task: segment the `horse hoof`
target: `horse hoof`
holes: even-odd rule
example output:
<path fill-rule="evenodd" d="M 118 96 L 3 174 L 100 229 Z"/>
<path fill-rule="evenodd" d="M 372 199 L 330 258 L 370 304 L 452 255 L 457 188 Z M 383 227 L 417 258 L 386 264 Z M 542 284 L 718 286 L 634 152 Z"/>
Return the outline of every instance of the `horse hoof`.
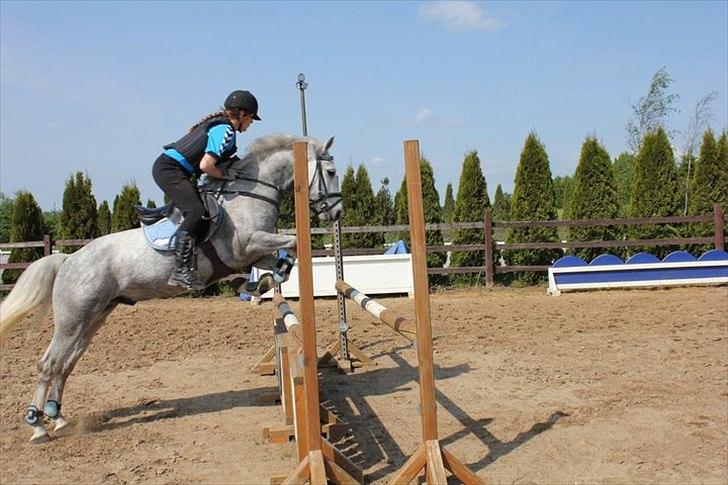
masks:
<path fill-rule="evenodd" d="M 69 428 L 69 424 L 70 424 L 66 419 L 61 416 L 60 416 L 56 419 L 55 420 L 54 433 L 59 432 L 67 431 Z"/>
<path fill-rule="evenodd" d="M 48 433 L 45 429 L 41 427 L 40 429 L 35 429 L 33 436 L 30 439 L 30 443 L 34 445 L 46 443 L 50 441 L 50 437 Z"/>

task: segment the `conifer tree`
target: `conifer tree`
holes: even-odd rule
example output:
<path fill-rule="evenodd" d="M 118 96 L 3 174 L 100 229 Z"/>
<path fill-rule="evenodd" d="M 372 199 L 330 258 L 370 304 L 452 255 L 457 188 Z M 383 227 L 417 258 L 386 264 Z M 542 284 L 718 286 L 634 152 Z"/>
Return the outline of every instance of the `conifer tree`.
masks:
<path fill-rule="evenodd" d="M 8 197 L 2 192 L 0 190 L 0 243 L 6 243 L 10 241 L 11 225 L 11 218 L 13 203 L 13 199 Z"/>
<path fill-rule="evenodd" d="M 42 212 L 31 193 L 26 191 L 21 191 L 16 194 L 13 204 L 10 221 L 11 225 L 10 242 L 38 241 L 43 239 L 44 233 L 44 226 Z M 43 248 L 13 248 L 8 259 L 8 263 L 29 262 L 42 258 L 44 253 Z M 23 270 L 7 269 L 2 272 L 2 284 L 14 284 Z"/>
<path fill-rule="evenodd" d="M 154 200 L 150 199 L 148 199 L 146 206 L 148 208 L 157 208 L 157 206 Z"/>
<path fill-rule="evenodd" d="M 636 156 L 628 152 L 624 152 L 615 159 L 612 166 L 617 189 L 617 193 L 620 209 L 619 213 L 620 217 L 627 217 L 631 214 L 630 201 L 634 184 Z"/>
<path fill-rule="evenodd" d="M 712 214 L 715 204 L 719 204 L 724 208 L 728 207 L 728 187 L 726 175 L 728 164 L 725 160 L 725 132 L 717 143 L 711 130 L 707 130 L 703 136 L 699 157 L 695 164 L 694 176 L 690 192 L 689 209 L 689 215 L 697 215 Z M 705 223 L 701 224 L 694 224 L 691 232 L 693 236 L 709 236 L 713 235 L 714 228 L 712 223 Z M 693 248 L 695 252 L 702 252 L 710 248 L 705 245 Z"/>
<path fill-rule="evenodd" d="M 424 223 L 442 223 L 442 219 L 439 195 L 436 188 L 432 166 L 427 159 L 421 158 L 420 162 L 424 219 Z M 406 178 L 402 183 L 396 197 L 397 209 L 397 224 L 409 224 Z M 443 266 L 447 258 L 446 253 L 428 253 L 427 258 L 428 268 L 439 268 Z M 440 246 L 444 244 L 441 230 L 426 231 L 425 238 L 427 246 Z M 447 278 L 435 277 L 443 275 L 432 275 L 430 279 L 431 284 L 443 284 Z M 402 234 L 402 239 L 410 246 L 409 233 Z"/>
<path fill-rule="evenodd" d="M 721 205 L 724 213 L 728 213 L 728 131 L 724 130 L 718 142 L 718 167 L 719 172 L 718 185 L 718 190 L 716 198 L 717 203 Z"/>
<path fill-rule="evenodd" d="M 566 176 L 556 176 L 553 181 L 554 187 L 556 208 L 558 209 L 565 210 L 568 205 L 571 196 L 573 185 L 573 177 L 568 175 Z"/>
<path fill-rule="evenodd" d="M 140 227 L 140 222 L 133 208 L 134 205 L 141 205 L 140 193 L 138 188 L 133 182 L 124 184 L 118 197 L 118 201 L 115 200 L 115 209 L 112 216 L 112 232 L 117 232 Z"/>
<path fill-rule="evenodd" d="M 356 177 L 353 165 L 348 165 L 345 170 L 341 183 L 342 209 L 342 214 L 340 220 L 341 227 L 362 225 L 357 208 L 358 200 L 358 194 L 356 184 Z M 355 248 L 358 243 L 357 234 L 342 234 L 341 241 L 342 248 Z"/>
<path fill-rule="evenodd" d="M 442 218 L 445 223 L 452 223 L 454 219 L 455 204 L 455 200 L 453 194 L 453 188 L 451 183 L 447 183 L 444 201 L 442 209 Z"/>
<path fill-rule="evenodd" d="M 347 167 L 342 185 L 342 196 L 346 202 L 343 218 L 346 226 L 361 226 L 370 225 L 376 221 L 376 214 L 375 199 L 368 173 L 364 165 L 360 163 L 354 176 L 353 166 Z M 342 246 L 346 248 L 374 248 L 382 246 L 384 238 L 382 233 L 353 233 L 342 235 Z"/>
<path fill-rule="evenodd" d="M 510 221 L 524 220 L 556 220 L 555 196 L 548 157 L 545 148 L 535 133 L 530 133 L 526 139 L 517 169 L 513 196 L 511 204 Z M 549 265 L 562 254 L 557 250 L 527 249 L 525 250 L 508 250 L 504 256 L 509 265 Z M 509 232 L 507 243 L 529 242 L 558 242 L 558 235 L 555 228 L 514 228 Z M 521 283 L 532 284 L 544 278 L 543 274 L 531 272 L 519 272 L 516 277 Z"/>
<path fill-rule="evenodd" d="M 80 171 L 70 177 L 67 181 L 63 197 L 63 204 L 58 223 L 58 235 L 63 239 L 90 239 L 99 236 L 97 207 L 95 198 L 92 194 L 92 181 Z M 62 252 L 70 253 L 79 250 L 79 246 L 61 247 Z"/>
<path fill-rule="evenodd" d="M 616 185 L 609 153 L 599 143 L 596 137 L 589 136 L 582 145 L 580 160 L 574 175 L 572 193 L 566 211 L 565 219 L 608 219 L 617 218 L 619 211 L 619 204 Z M 618 230 L 613 226 L 605 227 L 573 227 L 569 229 L 569 239 L 573 241 L 592 241 L 615 240 L 618 236 Z M 581 248 L 573 253 L 588 262 L 605 251 L 599 248 Z"/>
<path fill-rule="evenodd" d="M 53 240 L 58 238 L 59 230 L 60 211 L 45 211 L 42 213 L 44 224 L 44 234 L 48 234 L 51 238 Z"/>
<path fill-rule="evenodd" d="M 100 205 L 98 209 L 98 221 L 99 235 L 102 236 L 111 233 L 111 214 L 108 203 L 105 199 Z"/>
<path fill-rule="evenodd" d="M 496 190 L 492 207 L 492 215 L 494 221 L 505 221 L 509 220 L 510 212 L 510 203 L 503 192 L 501 184 L 497 184 Z"/>
<path fill-rule="evenodd" d="M 486 182 L 481 169 L 481 163 L 476 150 L 466 153 L 462 166 L 453 216 L 453 222 L 479 222 L 483 221 L 485 209 L 491 205 L 487 191 Z M 464 267 L 485 266 L 484 251 L 453 251 L 451 254 L 450 267 Z M 483 244 L 483 231 L 476 229 L 459 229 L 454 231 L 453 245 L 476 244 Z M 454 280 L 459 282 L 478 283 L 482 282 L 484 274 L 464 274 L 455 276 Z"/>
<path fill-rule="evenodd" d="M 680 212 L 680 191 L 677 183 L 675 162 L 672 148 L 665 130 L 661 128 L 647 134 L 644 138 L 638 155 L 636 159 L 634 184 L 630 201 L 631 217 L 639 218 L 673 216 Z M 676 235 L 675 229 L 667 225 L 653 225 L 631 226 L 629 233 L 632 239 L 649 239 L 664 238 Z M 662 257 L 676 248 L 662 248 L 646 247 L 644 248 L 632 248 L 631 253 L 645 250 L 655 253 L 657 257 Z"/>
<path fill-rule="evenodd" d="M 374 222 L 376 225 L 387 226 L 395 224 L 395 215 L 393 201 L 389 189 L 389 179 L 385 177 L 381 181 L 381 185 L 375 197 L 375 217 Z M 381 236 L 385 236 L 383 232 Z"/>
<path fill-rule="evenodd" d="M 492 215 L 493 221 L 508 221 L 510 214 L 510 200 L 503 191 L 501 185 L 497 184 L 496 190 L 492 207 Z M 493 237 L 498 241 L 502 241 L 506 239 L 508 230 L 505 228 L 495 228 L 493 231 Z M 494 259 L 494 261 L 498 261 L 499 259 Z"/>

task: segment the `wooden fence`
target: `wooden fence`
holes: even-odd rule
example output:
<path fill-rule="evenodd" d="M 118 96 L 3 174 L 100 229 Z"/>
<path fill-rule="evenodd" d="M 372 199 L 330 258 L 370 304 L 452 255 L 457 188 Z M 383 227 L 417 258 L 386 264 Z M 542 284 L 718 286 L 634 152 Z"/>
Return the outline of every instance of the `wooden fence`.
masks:
<path fill-rule="evenodd" d="M 548 265 L 521 266 L 505 265 L 496 265 L 493 259 L 493 250 L 513 250 L 526 249 L 563 250 L 577 248 L 613 248 L 677 246 L 695 244 L 713 245 L 717 249 L 725 250 L 725 218 L 720 205 L 715 205 L 712 214 L 693 216 L 682 216 L 639 218 L 538 221 L 493 221 L 490 207 L 484 211 L 484 220 L 480 222 L 426 224 L 426 231 L 441 230 L 474 229 L 483 231 L 483 244 L 475 244 L 427 246 L 427 253 L 459 251 L 484 251 L 483 266 L 436 268 L 428 268 L 428 275 L 477 273 L 485 275 L 486 284 L 492 285 L 495 274 L 529 271 L 547 271 Z M 627 239 L 600 241 L 572 241 L 521 243 L 506 243 L 495 241 L 494 234 L 495 229 L 561 227 L 590 227 L 656 225 L 665 224 L 688 224 L 691 223 L 713 223 L 713 236 L 652 239 Z M 65 246 L 84 246 L 91 239 L 53 240 L 47 234 L 42 241 L 7 243 L 0 244 L 0 250 L 20 248 L 43 247 L 45 255 L 51 254 L 56 247 Z M 409 225 L 390 225 L 388 226 L 356 226 L 340 227 L 343 234 L 361 233 L 395 233 L 409 231 Z M 382 248 L 351 248 L 342 250 L 344 255 L 363 255 L 382 254 Z M 0 269 L 25 269 L 31 263 L 19 262 L 17 263 L 0 263 Z M 318 235 L 333 234 L 333 228 L 311 228 L 311 233 Z M 334 250 L 312 250 L 312 256 L 334 256 Z M 0 285 L 0 290 L 9 290 L 13 285 Z M 285 229 L 281 233 L 296 234 L 294 229 Z"/>

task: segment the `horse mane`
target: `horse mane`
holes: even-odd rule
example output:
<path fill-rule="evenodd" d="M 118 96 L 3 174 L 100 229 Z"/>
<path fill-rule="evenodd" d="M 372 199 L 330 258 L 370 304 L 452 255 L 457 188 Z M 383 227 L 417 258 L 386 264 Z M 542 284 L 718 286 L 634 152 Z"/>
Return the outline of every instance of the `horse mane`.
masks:
<path fill-rule="evenodd" d="M 315 145 L 317 150 L 321 143 L 314 139 L 285 133 L 275 133 L 255 139 L 248 147 L 243 160 L 247 161 L 254 160 L 263 161 L 268 155 L 281 150 L 292 150 L 294 141 L 306 141 Z"/>

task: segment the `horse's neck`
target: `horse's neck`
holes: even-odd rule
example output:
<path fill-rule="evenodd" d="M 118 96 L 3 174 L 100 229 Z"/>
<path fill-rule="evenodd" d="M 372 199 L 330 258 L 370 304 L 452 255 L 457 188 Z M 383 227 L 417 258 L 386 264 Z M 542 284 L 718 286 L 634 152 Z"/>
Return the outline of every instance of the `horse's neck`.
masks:
<path fill-rule="evenodd" d="M 292 183 L 293 177 L 292 151 L 282 151 L 273 154 L 260 162 L 253 161 L 246 164 L 242 169 L 242 175 L 250 178 L 259 180 L 276 186 L 283 190 L 289 189 Z"/>

